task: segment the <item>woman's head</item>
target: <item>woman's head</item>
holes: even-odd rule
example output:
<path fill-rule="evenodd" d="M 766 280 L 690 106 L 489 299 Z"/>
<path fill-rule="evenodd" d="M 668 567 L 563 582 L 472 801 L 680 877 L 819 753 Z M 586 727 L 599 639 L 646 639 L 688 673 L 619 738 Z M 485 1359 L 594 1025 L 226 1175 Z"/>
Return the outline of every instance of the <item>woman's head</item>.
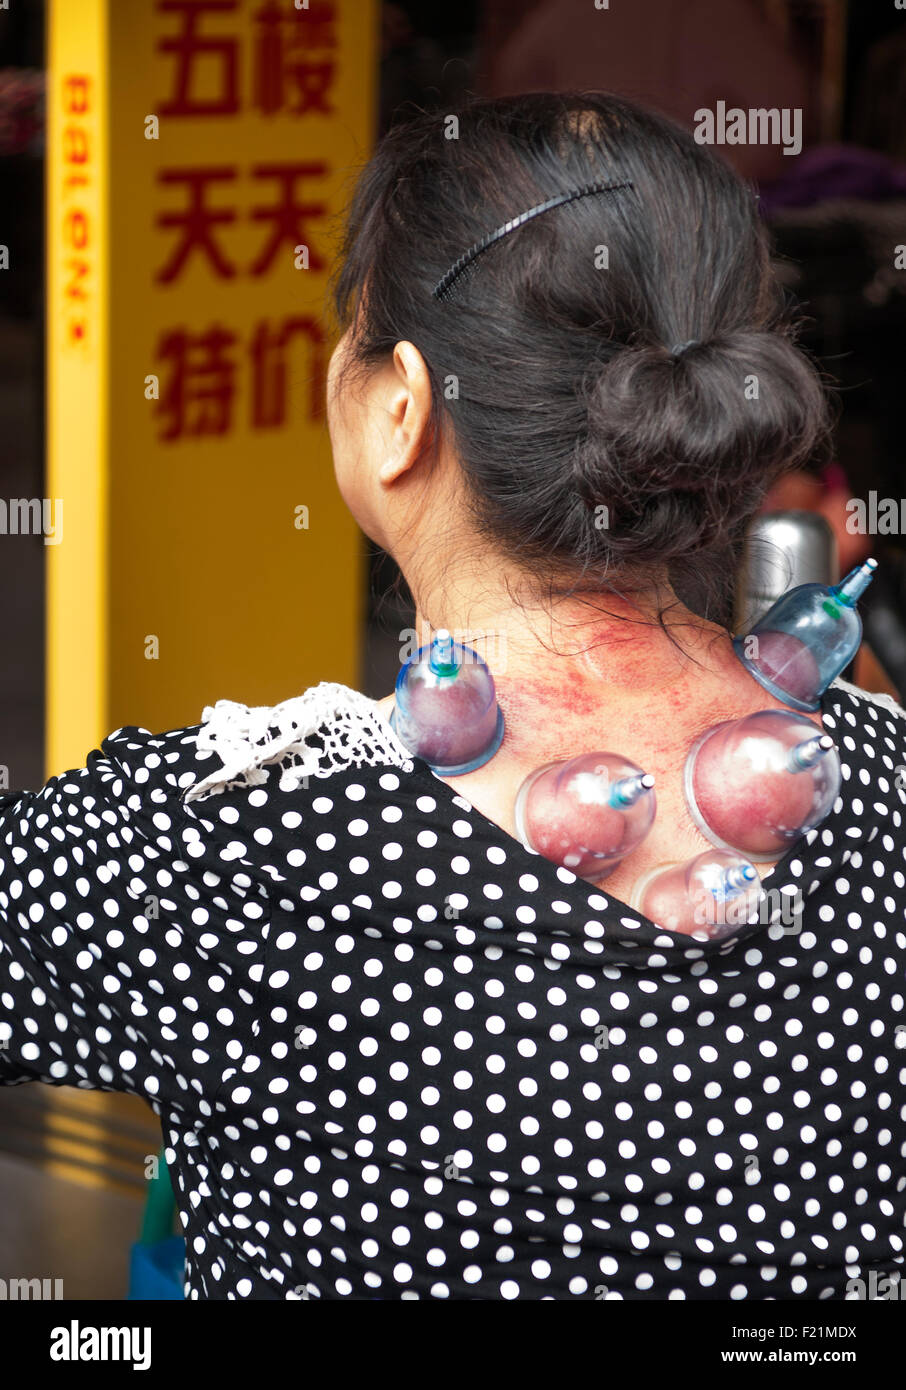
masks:
<path fill-rule="evenodd" d="M 680 591 L 704 572 L 714 577 L 702 594 L 711 613 L 724 611 L 744 530 L 776 476 L 818 454 L 827 441 L 826 401 L 815 368 L 793 343 L 753 192 L 723 161 L 666 118 L 602 93 L 533 93 L 470 104 L 456 118 L 423 111 L 391 128 L 360 177 L 351 208 L 334 297 L 344 336 L 331 370 L 331 429 L 340 487 L 366 532 L 411 568 L 438 555 L 443 538 L 488 554 L 546 592 L 638 592 L 666 575 Z M 601 181 L 631 185 L 575 199 L 534 217 L 482 251 L 440 300 L 431 291 L 469 248 L 510 219 L 556 195 Z M 678 357 L 670 349 L 695 339 Z"/>

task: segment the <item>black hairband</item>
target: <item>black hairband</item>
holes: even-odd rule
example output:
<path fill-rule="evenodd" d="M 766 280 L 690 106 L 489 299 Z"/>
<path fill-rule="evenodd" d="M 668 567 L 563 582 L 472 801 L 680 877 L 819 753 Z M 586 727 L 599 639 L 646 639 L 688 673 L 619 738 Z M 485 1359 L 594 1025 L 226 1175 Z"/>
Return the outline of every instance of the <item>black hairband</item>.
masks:
<path fill-rule="evenodd" d="M 435 285 L 431 295 L 436 299 L 445 300 L 453 284 L 478 255 L 504 236 L 534 217 L 564 203 L 592 194 L 632 187 L 631 181 L 593 183 L 553 197 L 510 220 L 477 242 L 457 260 Z"/>

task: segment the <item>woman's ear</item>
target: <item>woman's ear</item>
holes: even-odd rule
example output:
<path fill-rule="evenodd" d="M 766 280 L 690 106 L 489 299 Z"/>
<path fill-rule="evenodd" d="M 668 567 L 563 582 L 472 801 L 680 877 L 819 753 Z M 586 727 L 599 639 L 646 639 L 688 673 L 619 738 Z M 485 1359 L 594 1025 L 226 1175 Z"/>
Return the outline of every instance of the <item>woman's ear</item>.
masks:
<path fill-rule="evenodd" d="M 391 365 L 388 369 L 390 376 L 386 401 L 391 436 L 388 449 L 378 471 L 378 480 L 388 486 L 415 464 L 425 451 L 429 438 L 432 398 L 430 377 L 422 355 L 410 341 L 400 341 L 395 346 Z"/>

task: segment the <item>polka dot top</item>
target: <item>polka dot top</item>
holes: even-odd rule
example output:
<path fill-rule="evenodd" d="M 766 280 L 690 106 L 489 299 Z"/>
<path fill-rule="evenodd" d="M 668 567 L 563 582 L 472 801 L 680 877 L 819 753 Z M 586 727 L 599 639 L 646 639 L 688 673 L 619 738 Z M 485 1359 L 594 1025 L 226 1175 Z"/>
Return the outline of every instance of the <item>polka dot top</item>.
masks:
<path fill-rule="evenodd" d="M 839 680 L 823 696 L 823 719 L 842 756 L 843 790 L 826 822 L 795 842 L 768 876 L 773 919 L 736 926 L 725 939 L 705 943 L 671 933 L 512 839 L 409 753 L 363 694 L 327 682 L 268 710 L 219 701 L 196 726 L 157 735 L 127 726 L 42 790 L 0 799 L 0 1078 L 128 1092 L 143 1097 L 160 1118 L 187 1248 L 188 1299 L 819 1299 L 844 1297 L 847 1279 L 903 1267 L 905 1197 L 906 712 Z M 782 912 L 783 897 L 801 895 L 798 916 Z"/>

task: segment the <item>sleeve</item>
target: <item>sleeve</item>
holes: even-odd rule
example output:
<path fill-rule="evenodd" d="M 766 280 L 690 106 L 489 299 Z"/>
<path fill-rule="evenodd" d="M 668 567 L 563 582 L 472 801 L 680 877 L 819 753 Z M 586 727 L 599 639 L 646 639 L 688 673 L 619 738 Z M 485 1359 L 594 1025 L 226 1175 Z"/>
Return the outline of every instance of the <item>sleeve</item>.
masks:
<path fill-rule="evenodd" d="M 236 859 L 203 842 L 182 808 L 182 790 L 198 778 L 197 728 L 156 735 L 130 726 L 115 732 L 87 757 L 86 766 L 51 779 L 41 790 L 0 797 L 0 1085 L 32 1081 L 135 1093 L 153 1103 L 212 1100 L 223 1079 L 223 1062 L 250 1028 L 269 915 L 266 888 Z"/>

